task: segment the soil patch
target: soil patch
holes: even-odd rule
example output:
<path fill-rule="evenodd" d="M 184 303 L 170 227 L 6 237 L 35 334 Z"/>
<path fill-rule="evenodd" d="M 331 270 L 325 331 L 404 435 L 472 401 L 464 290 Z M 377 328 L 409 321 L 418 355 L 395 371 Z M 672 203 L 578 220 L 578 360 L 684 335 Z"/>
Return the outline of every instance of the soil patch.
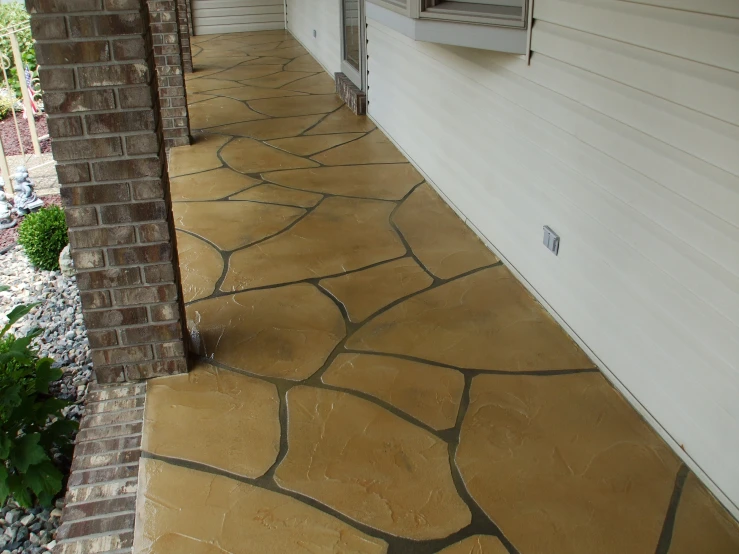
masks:
<path fill-rule="evenodd" d="M 8 114 L 3 120 L 0 120 L 0 138 L 6 156 L 20 155 L 22 154 L 12 114 Z M 16 117 L 25 153 L 33 153 L 33 145 L 31 139 L 30 130 L 27 121 L 23 119 L 22 112 L 17 112 Z M 37 132 L 39 137 L 48 135 L 47 118 L 46 114 L 40 114 L 35 117 Z M 48 138 L 44 140 L 40 140 L 41 153 L 46 153 L 51 152 L 51 140 Z"/>

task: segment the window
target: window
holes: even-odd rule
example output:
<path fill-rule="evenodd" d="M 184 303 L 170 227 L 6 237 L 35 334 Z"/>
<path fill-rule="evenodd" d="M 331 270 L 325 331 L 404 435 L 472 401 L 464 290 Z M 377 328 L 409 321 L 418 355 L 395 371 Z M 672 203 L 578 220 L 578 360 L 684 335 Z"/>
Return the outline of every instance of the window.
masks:
<path fill-rule="evenodd" d="M 531 17 L 530 8 L 531 0 L 367 0 L 366 11 L 367 18 L 375 20 L 418 41 L 432 42 L 518 54 L 528 57 L 530 38 Z"/>
<path fill-rule="evenodd" d="M 472 0 L 458 1 L 436 0 L 420 0 L 420 18 L 465 22 L 479 24 L 521 27 L 525 27 L 525 17 L 523 0 Z"/>

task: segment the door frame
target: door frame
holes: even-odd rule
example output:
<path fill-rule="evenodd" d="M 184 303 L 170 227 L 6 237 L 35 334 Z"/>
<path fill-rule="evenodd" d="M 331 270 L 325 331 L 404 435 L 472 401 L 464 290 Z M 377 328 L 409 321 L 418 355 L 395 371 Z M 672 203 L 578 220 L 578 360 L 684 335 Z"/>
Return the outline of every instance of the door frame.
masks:
<path fill-rule="evenodd" d="M 340 33 L 341 71 L 362 91 L 366 91 L 367 78 L 366 77 L 367 70 L 366 39 L 365 0 L 357 0 L 359 8 L 360 54 L 359 58 L 360 64 L 359 72 L 346 61 L 345 52 L 345 36 L 344 13 L 344 0 L 338 0 L 340 5 Z"/>

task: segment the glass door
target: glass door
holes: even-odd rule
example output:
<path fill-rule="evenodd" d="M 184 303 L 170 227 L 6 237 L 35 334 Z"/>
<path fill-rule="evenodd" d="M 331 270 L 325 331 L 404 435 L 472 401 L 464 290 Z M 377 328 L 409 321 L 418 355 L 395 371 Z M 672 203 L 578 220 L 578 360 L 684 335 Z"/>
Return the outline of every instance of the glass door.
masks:
<path fill-rule="evenodd" d="M 364 0 L 341 0 L 342 28 L 342 72 L 361 90 L 365 90 L 365 65 L 366 61 L 364 33 L 365 29 L 364 16 Z"/>

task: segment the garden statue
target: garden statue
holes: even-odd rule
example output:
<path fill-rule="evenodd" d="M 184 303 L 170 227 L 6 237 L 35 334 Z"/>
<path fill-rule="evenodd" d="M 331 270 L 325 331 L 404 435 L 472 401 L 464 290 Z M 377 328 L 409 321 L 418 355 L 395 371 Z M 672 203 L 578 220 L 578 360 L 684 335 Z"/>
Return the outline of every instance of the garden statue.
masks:
<path fill-rule="evenodd" d="M 61 273 L 66 277 L 73 277 L 75 274 L 74 264 L 71 255 L 70 250 L 70 246 L 68 243 L 61 252 L 59 258 L 59 265 Z"/>
<path fill-rule="evenodd" d="M 0 178 L 0 229 L 6 229 L 12 227 L 16 224 L 16 220 L 12 219 L 11 215 L 12 213 L 12 208 L 11 204 L 7 200 L 3 188 L 3 184 Z"/>
<path fill-rule="evenodd" d="M 44 205 L 42 200 L 38 198 L 33 189 L 33 182 L 30 180 L 28 172 L 24 166 L 19 166 L 16 170 L 14 190 L 17 191 L 14 198 L 15 212 L 19 215 L 25 215 L 40 208 Z"/>

